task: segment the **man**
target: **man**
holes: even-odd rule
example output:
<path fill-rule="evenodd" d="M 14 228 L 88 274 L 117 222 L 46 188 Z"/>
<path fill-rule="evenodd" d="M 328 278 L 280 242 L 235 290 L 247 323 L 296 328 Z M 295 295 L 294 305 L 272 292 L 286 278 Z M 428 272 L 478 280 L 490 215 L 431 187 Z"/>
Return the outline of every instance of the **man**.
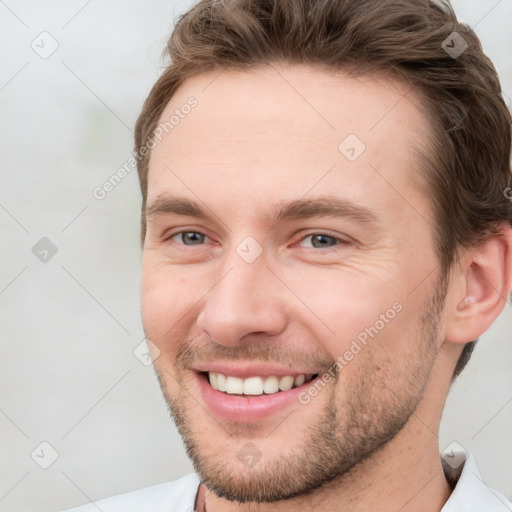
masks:
<path fill-rule="evenodd" d="M 444 403 L 452 381 L 468 361 L 475 341 L 489 328 L 505 306 L 512 287 L 512 205 L 505 190 L 510 190 L 510 116 L 502 99 L 497 75 L 472 30 L 460 24 L 448 3 L 404 0 L 205 0 L 182 16 L 167 45 L 172 62 L 160 77 L 146 101 L 136 127 L 136 152 L 143 199 L 142 319 L 159 381 L 196 472 L 179 480 L 101 501 L 81 510 L 124 511 L 358 511 L 487 512 L 512 510 L 505 497 L 485 486 L 470 454 L 452 451 L 439 457 L 438 430 Z"/>

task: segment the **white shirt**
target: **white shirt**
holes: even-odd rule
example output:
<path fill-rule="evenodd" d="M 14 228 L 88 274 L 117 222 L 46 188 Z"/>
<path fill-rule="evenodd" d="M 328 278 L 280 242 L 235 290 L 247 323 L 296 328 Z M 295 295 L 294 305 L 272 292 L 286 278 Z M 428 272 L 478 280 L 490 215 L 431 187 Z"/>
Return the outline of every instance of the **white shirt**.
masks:
<path fill-rule="evenodd" d="M 101 500 L 71 509 L 65 512 L 116 512 L 194 512 L 194 504 L 200 482 L 197 473 L 192 473 L 179 479 Z M 448 478 L 458 481 L 451 495 L 440 512 L 512 512 L 512 504 L 500 493 L 490 488 L 483 482 L 472 455 L 466 452 L 452 452 L 442 454 L 443 466 Z"/>

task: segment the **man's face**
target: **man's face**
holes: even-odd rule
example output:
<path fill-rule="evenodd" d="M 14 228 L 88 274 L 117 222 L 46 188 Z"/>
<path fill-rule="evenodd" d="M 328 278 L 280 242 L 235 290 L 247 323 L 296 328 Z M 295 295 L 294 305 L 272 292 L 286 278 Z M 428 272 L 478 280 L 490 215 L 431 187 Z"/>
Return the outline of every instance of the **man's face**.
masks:
<path fill-rule="evenodd" d="M 443 290 L 439 291 L 439 269 L 432 238 L 433 213 L 430 203 L 417 185 L 418 162 L 413 149 L 426 140 L 427 124 L 407 86 L 395 81 L 347 78 L 297 65 L 238 72 L 203 74 L 186 81 L 175 94 L 161 118 L 164 123 L 179 109 L 179 121 L 152 151 L 149 174 L 147 232 L 143 251 L 142 312 L 146 336 L 158 349 L 154 363 L 162 388 L 189 454 L 203 482 L 218 495 L 237 501 L 272 501 L 305 493 L 347 472 L 397 436 L 421 402 L 443 336 L 437 320 L 442 309 Z M 198 102 L 193 109 L 182 107 L 192 95 Z M 197 205 L 205 216 L 187 207 L 186 201 Z M 210 380 L 208 371 L 223 374 Z M 226 385 L 225 392 L 213 388 Z"/>

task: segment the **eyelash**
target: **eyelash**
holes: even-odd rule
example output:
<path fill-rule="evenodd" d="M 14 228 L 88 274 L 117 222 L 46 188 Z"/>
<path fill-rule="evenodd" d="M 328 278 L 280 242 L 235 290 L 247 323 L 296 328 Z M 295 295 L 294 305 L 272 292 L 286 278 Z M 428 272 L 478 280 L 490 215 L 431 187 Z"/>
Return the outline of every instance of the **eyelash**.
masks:
<path fill-rule="evenodd" d="M 333 235 L 326 232 L 312 232 L 305 235 L 298 241 L 301 242 L 309 237 L 318 236 L 324 236 L 336 241 L 337 243 L 334 245 L 326 248 L 304 247 L 303 248 L 311 250 L 316 251 L 326 252 L 326 249 L 334 249 L 340 246 L 350 245 L 352 243 L 348 240 Z M 186 233 L 192 233 L 205 236 L 205 237 L 209 238 L 207 235 L 199 231 L 189 230 L 183 230 L 170 234 L 164 238 L 164 242 L 172 241 L 171 239 L 176 236 Z M 188 246 L 182 243 L 174 242 L 184 247 L 195 247 L 193 246 Z M 203 243 L 198 245 L 204 245 Z"/>

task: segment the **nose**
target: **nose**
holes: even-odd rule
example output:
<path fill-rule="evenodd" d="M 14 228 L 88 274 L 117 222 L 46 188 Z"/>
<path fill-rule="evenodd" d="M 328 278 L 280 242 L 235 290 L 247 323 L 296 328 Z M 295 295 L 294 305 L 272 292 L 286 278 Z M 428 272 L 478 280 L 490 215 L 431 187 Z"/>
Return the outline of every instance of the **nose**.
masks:
<path fill-rule="evenodd" d="M 238 254 L 234 253 L 222 266 L 222 273 L 219 273 L 216 282 L 204 299 L 204 306 L 197 319 L 198 327 L 204 331 L 212 341 L 224 346 L 235 346 L 240 343 L 242 339 L 248 335 L 272 336 L 281 333 L 286 325 L 286 309 L 283 303 L 283 290 L 275 276 L 268 268 L 266 259 L 263 253 L 255 262 L 247 263 Z"/>

